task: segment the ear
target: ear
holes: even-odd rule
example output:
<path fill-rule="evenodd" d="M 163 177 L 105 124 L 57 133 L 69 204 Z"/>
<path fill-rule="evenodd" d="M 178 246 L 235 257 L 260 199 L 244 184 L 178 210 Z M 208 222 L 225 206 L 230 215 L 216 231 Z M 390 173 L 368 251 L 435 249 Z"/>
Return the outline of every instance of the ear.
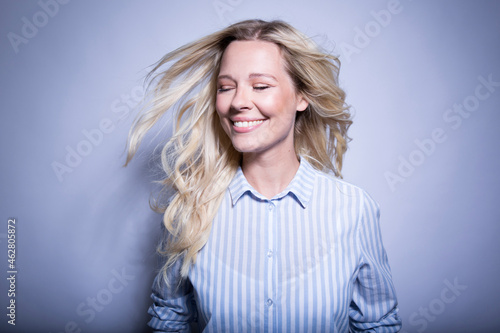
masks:
<path fill-rule="evenodd" d="M 306 100 L 301 94 L 297 96 L 297 105 L 296 110 L 299 111 L 303 111 L 307 108 L 309 104 L 307 100 Z"/>

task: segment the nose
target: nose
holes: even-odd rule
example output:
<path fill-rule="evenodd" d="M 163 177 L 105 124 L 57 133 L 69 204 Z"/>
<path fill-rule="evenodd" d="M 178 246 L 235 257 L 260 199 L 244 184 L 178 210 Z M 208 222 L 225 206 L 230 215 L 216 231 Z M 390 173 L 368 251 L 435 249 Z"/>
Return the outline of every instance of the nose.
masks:
<path fill-rule="evenodd" d="M 249 91 L 243 87 L 239 87 L 235 89 L 235 92 L 233 98 L 231 102 L 231 107 L 236 110 L 241 111 L 247 110 L 251 109 L 251 105 L 252 105 Z"/>

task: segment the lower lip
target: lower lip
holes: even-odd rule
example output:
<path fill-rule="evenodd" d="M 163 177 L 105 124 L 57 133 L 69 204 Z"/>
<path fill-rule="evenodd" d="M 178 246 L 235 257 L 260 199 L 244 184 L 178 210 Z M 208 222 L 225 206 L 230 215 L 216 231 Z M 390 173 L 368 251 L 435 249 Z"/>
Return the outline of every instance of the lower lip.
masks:
<path fill-rule="evenodd" d="M 240 127 L 232 126 L 234 131 L 238 133 L 245 133 L 250 132 L 256 129 L 262 125 L 265 121 L 262 122 L 256 125 L 252 126 L 244 127 Z"/>

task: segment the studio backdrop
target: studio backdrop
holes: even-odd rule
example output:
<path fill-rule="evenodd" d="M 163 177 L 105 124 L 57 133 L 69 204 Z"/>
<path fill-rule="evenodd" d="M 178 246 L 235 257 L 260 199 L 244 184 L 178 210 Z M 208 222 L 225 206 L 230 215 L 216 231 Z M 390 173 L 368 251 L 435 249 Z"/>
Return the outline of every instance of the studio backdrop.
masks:
<path fill-rule="evenodd" d="M 159 137 L 147 136 L 136 161 L 124 169 L 126 137 L 144 93 L 143 79 L 151 65 L 171 50 L 240 20 L 253 18 L 285 20 L 315 40 L 324 49 L 341 57 L 340 81 L 353 114 L 352 138 L 343 171 L 345 180 L 366 189 L 381 206 L 381 227 L 397 293 L 404 332 L 500 332 L 499 305 L 500 239 L 500 130 L 500 1 L 406 0 L 346 1 L 252 0 L 200 0 L 100 1 L 66 0 L 0 1 L 0 158 L 0 276 L 0 332 L 147 332 L 150 287 L 160 261 L 155 252 L 162 217 L 149 208 L 150 195 L 159 189 L 152 182 L 160 177 L 155 159 L 150 158 L 157 144 L 171 136 L 171 120 L 165 117 Z"/>

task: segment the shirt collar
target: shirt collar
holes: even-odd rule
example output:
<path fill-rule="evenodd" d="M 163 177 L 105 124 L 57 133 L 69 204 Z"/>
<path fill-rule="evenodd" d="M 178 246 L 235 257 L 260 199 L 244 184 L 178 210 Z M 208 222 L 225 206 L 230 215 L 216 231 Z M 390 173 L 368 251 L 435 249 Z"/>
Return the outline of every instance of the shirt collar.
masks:
<path fill-rule="evenodd" d="M 294 177 L 286 189 L 272 198 L 271 200 L 279 200 L 287 195 L 291 195 L 300 203 L 303 208 L 306 208 L 311 198 L 314 186 L 316 174 L 316 171 L 305 158 L 301 158 L 299 169 Z M 239 167 L 231 183 L 228 188 L 231 196 L 233 207 L 244 194 L 248 193 L 258 200 L 263 201 L 270 201 L 254 189 L 247 181 L 242 171 L 241 167 Z"/>

